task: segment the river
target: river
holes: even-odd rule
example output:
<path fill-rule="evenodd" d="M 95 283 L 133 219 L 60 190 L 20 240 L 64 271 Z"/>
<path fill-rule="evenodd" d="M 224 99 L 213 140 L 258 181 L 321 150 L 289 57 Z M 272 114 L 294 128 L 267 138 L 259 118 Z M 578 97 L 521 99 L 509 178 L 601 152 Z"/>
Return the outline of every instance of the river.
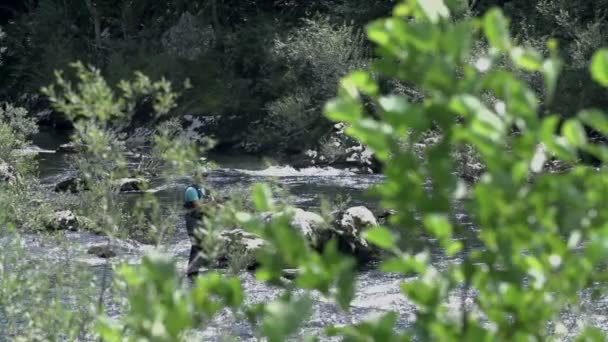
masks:
<path fill-rule="evenodd" d="M 365 194 L 367 189 L 383 180 L 382 175 L 360 175 L 348 171 L 329 168 L 310 168 L 297 170 L 288 166 L 270 165 L 257 158 L 238 156 L 222 156 L 212 155 L 208 157 L 220 166 L 212 171 L 207 180 L 212 191 L 223 194 L 240 195 L 246 194 L 255 182 L 272 181 L 288 190 L 293 204 L 301 208 L 312 210 L 318 209 L 322 198 L 345 203 L 349 206 L 364 205 L 373 210 L 377 209 L 377 201 Z M 313 295 L 314 303 L 312 316 L 305 324 L 297 339 L 305 335 L 317 336 L 322 340 L 328 340 L 323 331 L 325 326 L 351 324 L 390 311 L 399 313 L 398 328 L 407 328 L 414 320 L 415 306 L 401 294 L 400 284 L 408 280 L 401 275 L 381 273 L 371 265 L 358 273 L 356 296 L 348 313 L 342 311 L 319 295 Z M 95 286 L 99 287 L 108 275 L 107 260 L 86 254 L 87 245 L 107 242 L 106 237 L 86 232 L 65 232 L 55 237 L 33 234 L 22 236 L 23 243 L 34 258 L 57 264 L 73 264 L 84 265 L 93 273 Z M 216 319 L 192 334 L 191 340 L 219 341 L 231 337 L 241 340 L 257 340 L 253 328 L 245 321 L 225 311 Z M 604 297 L 594 302 L 584 293 L 586 310 L 582 313 L 565 312 L 561 320 L 568 329 L 567 339 L 572 338 L 581 324 L 590 324 L 608 331 L 608 323 L 605 316 L 608 306 L 608 299 Z M 72 169 L 65 155 L 58 153 L 39 153 L 41 181 L 50 194 L 53 183 Z M 190 246 L 182 220 L 176 220 L 176 233 L 161 248 L 163 252 L 176 258 L 180 270 L 184 269 Z M 279 290 L 256 281 L 253 273 L 243 272 L 238 275 L 242 280 L 249 303 L 268 301 L 279 296 Z M 168 182 L 160 178 L 152 179 L 153 190 L 166 204 L 179 204 L 183 190 L 191 181 L 187 177 Z M 120 240 L 112 242 L 117 245 L 118 256 L 109 260 L 112 265 L 122 262 L 138 263 L 142 256 L 156 248 L 135 241 Z M 43 150 L 54 151 L 64 140 L 53 135 L 42 133 L 33 142 Z M 104 295 L 107 315 L 116 318 L 121 315 L 121 307 L 112 292 Z M 460 292 L 456 291 L 447 304 L 453 314 L 458 315 L 462 301 Z M 446 263 L 459 261 L 442 259 L 437 252 L 436 262 L 439 267 Z M 473 293 L 469 292 L 465 302 L 471 302 Z M 126 194 L 123 196 L 137 196 L 137 194 Z"/>

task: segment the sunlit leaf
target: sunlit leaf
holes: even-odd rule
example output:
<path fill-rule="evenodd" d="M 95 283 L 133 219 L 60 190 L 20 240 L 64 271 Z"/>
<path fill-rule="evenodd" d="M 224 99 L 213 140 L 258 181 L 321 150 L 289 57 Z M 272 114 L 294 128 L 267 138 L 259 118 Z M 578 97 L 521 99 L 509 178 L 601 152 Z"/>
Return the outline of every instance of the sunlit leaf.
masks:
<path fill-rule="evenodd" d="M 608 49 L 600 49 L 593 55 L 590 68 L 591 70 L 591 74 L 594 80 L 603 86 L 608 88 Z"/>
<path fill-rule="evenodd" d="M 578 120 L 574 119 L 569 119 L 563 124 L 562 129 L 562 133 L 568 140 L 572 145 L 576 147 L 580 147 L 586 144 L 587 138 L 586 132 L 585 132 L 584 128 Z"/>
<path fill-rule="evenodd" d="M 511 46 L 508 21 L 499 9 L 494 8 L 488 11 L 484 16 L 483 21 L 484 31 L 486 36 L 492 47 L 504 52 L 508 50 Z"/>
<path fill-rule="evenodd" d="M 578 113 L 579 118 L 586 124 L 604 134 L 608 135 L 608 115 L 602 111 L 596 110 L 585 110 Z"/>
<path fill-rule="evenodd" d="M 364 232 L 364 238 L 370 242 L 382 248 L 386 249 L 390 249 L 395 247 L 396 239 L 391 231 L 384 227 L 377 227 L 368 230 Z"/>

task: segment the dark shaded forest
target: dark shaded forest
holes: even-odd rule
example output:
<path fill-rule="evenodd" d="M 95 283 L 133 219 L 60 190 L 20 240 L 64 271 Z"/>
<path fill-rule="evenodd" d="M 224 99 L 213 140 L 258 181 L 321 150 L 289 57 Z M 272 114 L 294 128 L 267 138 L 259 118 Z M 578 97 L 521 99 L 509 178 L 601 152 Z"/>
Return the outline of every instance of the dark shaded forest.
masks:
<path fill-rule="evenodd" d="M 322 105 L 335 94 L 337 81 L 348 72 L 369 65 L 374 59 L 374 52 L 364 38 L 364 25 L 374 19 L 389 14 L 395 2 L 391 0 L 322 0 L 306 1 L 284 0 L 269 1 L 243 0 L 154 1 L 144 0 L 30 0 L 26 1 L 4 1 L 0 8 L 1 44 L 0 99 L 24 106 L 44 124 L 62 128 L 70 125 L 52 112 L 38 90 L 54 81 L 54 70 L 68 70 L 70 62 L 81 61 L 99 67 L 110 85 L 129 77 L 138 70 L 154 79 L 165 77 L 176 85 L 189 85 L 181 90 L 180 106 L 171 113 L 186 125 L 196 120 L 200 134 L 216 137 L 219 149 L 249 153 L 298 153 L 317 146 L 320 140 L 332 131 L 332 125 L 322 116 Z M 514 37 L 521 43 L 535 47 L 547 54 L 546 41 L 550 38 L 557 38 L 566 64 L 559 83 L 557 100 L 547 112 L 556 111 L 570 116 L 575 108 L 607 105 L 604 91 L 591 81 L 586 71 L 592 51 L 606 44 L 607 22 L 605 18 L 608 0 L 582 1 L 514 0 L 463 1 L 461 16 L 478 16 L 493 6 L 501 6 L 510 19 Z M 414 98 L 423 98 L 422 94 L 399 81 L 385 80 L 382 85 L 397 93 L 407 94 Z M 147 114 L 145 100 L 129 128 L 155 125 Z M 539 74 L 521 75 L 542 94 L 543 83 Z"/>

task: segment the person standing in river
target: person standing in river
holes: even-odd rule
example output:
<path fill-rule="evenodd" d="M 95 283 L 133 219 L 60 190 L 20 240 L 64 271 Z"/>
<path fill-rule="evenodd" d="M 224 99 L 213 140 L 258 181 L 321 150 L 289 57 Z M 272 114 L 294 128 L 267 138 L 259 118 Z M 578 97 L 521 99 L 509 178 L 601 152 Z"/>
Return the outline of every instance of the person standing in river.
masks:
<path fill-rule="evenodd" d="M 202 245 L 204 236 L 206 232 L 203 223 L 204 210 L 203 209 L 204 202 L 212 199 L 208 190 L 196 184 L 192 184 L 186 188 L 184 196 L 185 220 L 187 232 L 192 244 L 189 256 L 188 265 L 186 273 L 189 278 L 193 277 L 199 274 L 199 270 L 207 261 Z M 206 173 L 202 178 L 206 178 Z"/>

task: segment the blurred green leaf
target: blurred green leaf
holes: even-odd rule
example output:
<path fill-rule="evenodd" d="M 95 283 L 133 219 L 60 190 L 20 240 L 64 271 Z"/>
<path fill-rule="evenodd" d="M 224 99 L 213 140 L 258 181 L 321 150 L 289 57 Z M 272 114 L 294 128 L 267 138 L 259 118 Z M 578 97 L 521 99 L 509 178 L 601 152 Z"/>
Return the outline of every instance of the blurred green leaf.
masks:
<path fill-rule="evenodd" d="M 536 71 L 540 70 L 543 65 L 542 57 L 539 52 L 530 48 L 515 47 L 510 50 L 510 54 L 511 58 L 516 65 L 521 68 L 528 71 Z"/>
<path fill-rule="evenodd" d="M 253 196 L 254 203 L 258 211 L 269 211 L 273 209 L 273 202 L 272 193 L 268 185 L 259 183 L 254 186 Z"/>
<path fill-rule="evenodd" d="M 433 23 L 437 23 L 441 19 L 449 18 L 450 12 L 448 8 L 445 4 L 443 0 L 418 0 L 417 2 L 420 7 L 425 15 L 427 19 Z"/>
<path fill-rule="evenodd" d="M 509 32 L 509 25 L 507 20 L 499 9 L 493 8 L 486 12 L 483 18 L 483 25 L 485 34 L 491 46 L 502 52 L 508 51 L 511 47 L 511 44 Z"/>
<path fill-rule="evenodd" d="M 393 234 L 390 230 L 385 227 L 377 227 L 368 230 L 364 232 L 363 237 L 370 242 L 384 249 L 393 249 L 396 245 L 396 240 Z"/>
<path fill-rule="evenodd" d="M 581 147 L 585 145 L 587 141 L 587 136 L 583 126 L 578 120 L 574 119 L 569 119 L 562 125 L 562 133 L 574 147 Z"/>
<path fill-rule="evenodd" d="M 608 135 L 608 115 L 601 111 L 597 110 L 582 110 L 578 115 L 581 120 L 586 124 L 597 130 L 602 133 Z"/>
<path fill-rule="evenodd" d="M 362 117 L 362 111 L 360 105 L 356 102 L 350 99 L 338 99 L 328 102 L 325 108 L 326 115 L 331 119 L 335 121 L 343 122 L 352 123 L 358 120 Z"/>
<path fill-rule="evenodd" d="M 557 57 L 543 61 L 541 70 L 544 76 L 545 85 L 548 102 L 551 102 L 554 96 L 557 85 L 558 78 L 562 68 L 563 64 Z"/>
<path fill-rule="evenodd" d="M 312 305 L 312 301 L 309 297 L 304 297 L 299 299 L 286 299 L 273 301 L 265 305 L 265 313 L 261 328 L 263 334 L 267 337 L 269 342 L 280 342 L 284 341 L 291 335 L 297 332 L 301 324 L 307 320 L 311 314 Z"/>
<path fill-rule="evenodd" d="M 604 87 L 608 87 L 608 49 L 600 49 L 594 53 L 593 57 L 592 57 L 590 69 L 591 69 L 591 74 L 594 80 Z"/>

